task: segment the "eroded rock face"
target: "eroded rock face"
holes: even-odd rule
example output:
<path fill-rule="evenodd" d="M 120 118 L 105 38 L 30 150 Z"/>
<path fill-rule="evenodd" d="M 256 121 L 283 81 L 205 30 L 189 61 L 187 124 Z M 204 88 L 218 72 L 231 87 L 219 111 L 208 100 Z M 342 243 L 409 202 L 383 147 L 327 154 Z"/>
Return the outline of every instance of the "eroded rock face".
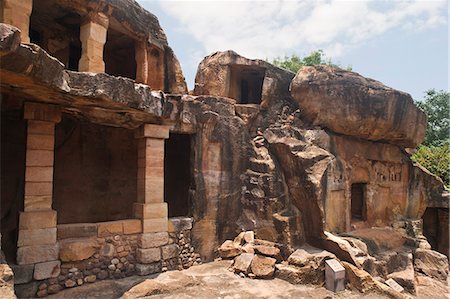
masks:
<path fill-rule="evenodd" d="M 429 276 L 442 280 L 446 280 L 449 272 L 448 261 L 447 257 L 444 255 L 432 250 L 422 249 L 418 248 L 414 253 L 414 267 L 419 271 Z"/>
<path fill-rule="evenodd" d="M 403 146 L 412 148 L 418 145 L 423 139 L 426 128 L 426 115 L 415 106 L 410 95 L 390 88 L 377 81 L 363 77 L 356 73 L 329 66 L 321 65 L 317 66 L 303 67 L 292 81 L 291 88 L 291 93 L 301 109 L 304 116 L 315 124 L 328 128 L 338 133 L 376 141 L 385 141 Z"/>
<path fill-rule="evenodd" d="M 274 102 L 289 97 L 289 86 L 290 80 L 294 77 L 294 73 L 276 67 L 265 61 L 248 59 L 239 55 L 233 51 L 226 51 L 222 52 L 216 52 L 204 58 L 199 65 L 196 76 L 194 94 L 197 95 L 210 95 L 233 98 L 239 103 L 243 103 L 244 99 L 242 98 L 241 81 L 244 80 L 248 82 L 250 90 L 253 86 L 258 89 L 260 94 L 257 99 L 250 92 L 247 104 L 257 104 L 261 103 L 262 107 L 266 108 Z"/>
<path fill-rule="evenodd" d="M 17 298 L 15 294 L 14 293 L 14 274 L 12 270 L 6 262 L 3 253 L 3 251 L 0 251 L 0 298 L 9 299 L 13 299 Z"/>

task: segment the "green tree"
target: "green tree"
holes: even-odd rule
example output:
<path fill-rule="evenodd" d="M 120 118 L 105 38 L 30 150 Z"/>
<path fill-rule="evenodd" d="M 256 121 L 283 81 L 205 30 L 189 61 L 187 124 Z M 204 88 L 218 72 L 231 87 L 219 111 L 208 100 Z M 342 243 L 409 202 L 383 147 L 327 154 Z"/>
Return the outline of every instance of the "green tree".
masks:
<path fill-rule="evenodd" d="M 426 168 L 431 172 L 441 178 L 446 186 L 450 188 L 450 136 L 449 138 L 450 122 L 449 117 L 450 111 L 449 107 L 450 93 L 442 90 L 438 91 L 431 89 L 426 92 L 425 98 L 421 101 L 416 101 L 416 105 L 424 111 L 428 119 L 426 135 L 423 143 L 418 146 L 417 150 L 411 158 Z"/>
<path fill-rule="evenodd" d="M 310 66 L 323 64 L 330 65 L 337 67 L 341 67 L 340 65 L 332 63 L 331 59 L 327 59 L 323 51 L 324 50 L 319 49 L 310 53 L 310 54 L 302 58 L 296 54 L 292 54 L 290 57 L 286 56 L 282 57 L 277 57 L 270 62 L 275 65 L 284 69 L 289 70 L 295 73 L 297 73 L 300 68 L 304 66 Z M 349 66 L 345 69 L 350 70 L 353 69 Z"/>
<path fill-rule="evenodd" d="M 417 150 L 412 157 L 412 160 L 417 162 L 423 166 L 427 169 L 432 173 L 440 177 L 443 181 L 447 188 L 450 188 L 450 176 L 449 172 L 450 158 L 450 147 L 448 142 L 440 146 L 433 146 L 419 145 Z"/>
<path fill-rule="evenodd" d="M 449 120 L 450 111 L 449 107 L 450 93 L 442 90 L 438 91 L 434 89 L 426 90 L 426 95 L 423 101 L 416 101 L 416 105 L 424 111 L 428 119 L 428 124 L 424 142 L 422 144 L 429 146 L 439 146 L 449 142 L 450 118 Z"/>

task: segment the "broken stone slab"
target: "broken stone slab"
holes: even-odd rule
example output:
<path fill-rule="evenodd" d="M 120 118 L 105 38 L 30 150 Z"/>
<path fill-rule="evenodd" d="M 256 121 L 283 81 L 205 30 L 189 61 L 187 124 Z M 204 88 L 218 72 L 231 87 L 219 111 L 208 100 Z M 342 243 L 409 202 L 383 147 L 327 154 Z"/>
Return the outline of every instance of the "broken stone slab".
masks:
<path fill-rule="evenodd" d="M 278 260 L 281 260 L 280 249 L 276 247 L 263 245 L 254 245 L 253 247 L 256 253 L 258 253 L 267 256 L 272 257 Z"/>
<path fill-rule="evenodd" d="M 386 286 L 387 285 L 396 291 L 400 293 L 402 293 L 404 290 L 404 288 L 395 281 L 395 280 L 391 278 L 385 281 Z"/>
<path fill-rule="evenodd" d="M 255 253 L 254 246 L 254 245 L 250 243 L 247 243 L 241 247 L 241 251 L 244 253 Z"/>
<path fill-rule="evenodd" d="M 59 254 L 61 261 L 66 262 L 75 261 L 79 261 L 87 259 L 94 255 L 97 250 L 100 246 L 95 238 L 81 238 L 77 239 L 68 239 L 60 240 L 60 254 Z"/>
<path fill-rule="evenodd" d="M 61 261 L 57 260 L 58 261 L 53 261 L 41 263 L 37 263 L 35 266 L 34 270 L 34 274 L 33 276 L 35 280 L 43 280 L 48 278 L 57 277 L 60 273 L 60 271 Z"/>
<path fill-rule="evenodd" d="M 0 56 L 6 55 L 10 52 L 14 52 L 20 44 L 21 40 L 20 35 L 20 30 L 17 28 L 13 26 L 6 24 L 1 24 L 0 29 Z"/>
<path fill-rule="evenodd" d="M 244 245 L 245 241 L 244 238 L 245 232 L 242 232 L 238 234 L 233 241 L 233 242 L 236 248 L 237 247 Z"/>
<path fill-rule="evenodd" d="M 259 255 L 255 255 L 251 263 L 251 269 L 252 273 L 256 275 L 256 277 L 263 278 L 267 278 L 272 277 L 275 271 L 275 269 L 276 259 Z"/>
<path fill-rule="evenodd" d="M 244 235 L 244 241 L 247 243 L 253 243 L 255 238 L 255 235 L 253 231 L 246 231 Z"/>
<path fill-rule="evenodd" d="M 414 271 L 412 264 L 410 266 L 405 269 L 404 270 L 391 273 L 387 276 L 388 280 L 393 280 L 403 288 L 407 291 L 412 294 L 416 294 L 417 289 Z"/>
<path fill-rule="evenodd" d="M 240 254 L 241 250 L 240 247 L 236 246 L 234 242 L 230 240 L 226 240 L 218 249 L 219 254 L 221 258 L 233 258 Z"/>
<path fill-rule="evenodd" d="M 325 274 L 326 288 L 331 291 L 335 292 L 339 292 L 345 290 L 345 268 L 335 259 L 329 259 L 325 261 Z"/>
<path fill-rule="evenodd" d="M 232 267 L 235 273 L 243 273 L 248 274 L 249 272 L 252 261 L 255 255 L 252 253 L 243 253 L 236 257 L 235 258 Z"/>
<path fill-rule="evenodd" d="M 310 265 L 298 267 L 284 262 L 280 264 L 276 264 L 275 276 L 280 279 L 287 281 L 293 284 L 307 284 L 322 285 L 324 281 L 324 272 L 314 268 Z"/>
<path fill-rule="evenodd" d="M 417 248 L 413 253 L 414 257 L 414 267 L 416 271 L 421 272 L 431 277 L 436 278 L 443 281 L 447 280 L 447 278 L 449 271 L 448 260 L 446 256 L 438 252 L 431 250 Z"/>
<path fill-rule="evenodd" d="M 291 83 L 291 92 L 292 96 L 298 104 L 304 117 L 316 124 L 338 133 L 375 141 L 382 140 L 405 147 L 414 148 L 423 140 L 426 128 L 426 114 L 418 108 L 409 94 L 390 88 L 375 80 L 363 77 L 357 73 L 340 69 L 333 66 L 319 65 L 317 66 L 309 66 L 301 68 Z"/>
<path fill-rule="evenodd" d="M 396 291 L 390 287 L 383 283 L 375 279 L 367 272 L 361 269 L 359 269 L 355 266 L 347 262 L 341 262 L 346 271 L 346 276 L 351 288 L 360 291 L 361 293 L 374 292 L 380 293 L 387 296 L 391 298 L 400 299 L 404 299 L 408 298 L 408 297 Z"/>
<path fill-rule="evenodd" d="M 296 250 L 290 255 L 288 259 L 288 263 L 295 266 L 301 267 L 309 265 L 313 266 L 315 268 L 324 267 L 325 260 L 330 259 L 335 259 L 336 257 L 335 255 L 327 251 L 311 247 L 305 247 Z"/>

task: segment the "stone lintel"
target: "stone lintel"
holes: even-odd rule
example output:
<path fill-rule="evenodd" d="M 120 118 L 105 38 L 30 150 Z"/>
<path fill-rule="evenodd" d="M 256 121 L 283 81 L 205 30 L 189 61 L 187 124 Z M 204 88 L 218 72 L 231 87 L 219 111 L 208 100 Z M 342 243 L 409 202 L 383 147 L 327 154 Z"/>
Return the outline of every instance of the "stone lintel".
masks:
<path fill-rule="evenodd" d="M 172 126 L 164 125 L 148 124 L 144 124 L 136 130 L 135 137 L 138 138 L 150 138 L 161 139 L 165 139 L 169 138 L 169 134 L 171 127 Z"/>

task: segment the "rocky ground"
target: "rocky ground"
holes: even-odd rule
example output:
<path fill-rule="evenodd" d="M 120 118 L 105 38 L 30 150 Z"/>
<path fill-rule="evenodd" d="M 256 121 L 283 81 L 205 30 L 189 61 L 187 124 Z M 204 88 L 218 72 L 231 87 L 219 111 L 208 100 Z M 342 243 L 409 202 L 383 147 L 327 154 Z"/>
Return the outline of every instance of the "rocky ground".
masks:
<path fill-rule="evenodd" d="M 276 278 L 265 280 L 243 278 L 228 270 L 232 261 L 223 260 L 192 267 L 182 271 L 171 271 L 160 274 L 143 277 L 132 277 L 116 280 L 108 280 L 71 289 L 67 289 L 55 295 L 50 296 L 47 298 L 121 298 L 125 299 L 136 298 L 226 298 L 306 298 L 389 298 L 378 294 L 372 293 L 363 294 L 359 292 L 347 290 L 336 294 L 328 291 L 323 287 L 319 287 L 308 285 L 294 285 Z M 444 283 L 438 282 L 427 277 L 418 277 L 418 293 L 417 298 L 448 298 L 448 286 Z"/>

